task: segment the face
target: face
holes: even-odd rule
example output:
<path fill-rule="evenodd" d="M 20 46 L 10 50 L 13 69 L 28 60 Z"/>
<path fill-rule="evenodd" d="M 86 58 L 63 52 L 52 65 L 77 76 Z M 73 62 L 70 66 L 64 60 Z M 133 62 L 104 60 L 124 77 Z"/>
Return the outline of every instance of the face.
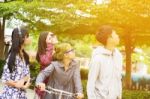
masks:
<path fill-rule="evenodd" d="M 30 37 L 26 36 L 25 35 L 24 45 L 28 45 L 32 43 L 32 39 Z"/>
<path fill-rule="evenodd" d="M 55 35 L 51 32 L 49 32 L 46 39 L 46 43 L 49 43 L 54 44 L 58 43 L 58 39 L 57 39 L 56 35 Z"/>
<path fill-rule="evenodd" d="M 116 31 L 113 31 L 110 37 L 109 37 L 107 42 L 112 44 L 116 46 L 119 44 L 120 40 L 118 34 L 117 35 Z"/>
<path fill-rule="evenodd" d="M 75 58 L 75 52 L 73 48 L 71 47 L 69 48 L 68 49 L 65 53 L 64 55 L 66 58 L 73 59 Z"/>

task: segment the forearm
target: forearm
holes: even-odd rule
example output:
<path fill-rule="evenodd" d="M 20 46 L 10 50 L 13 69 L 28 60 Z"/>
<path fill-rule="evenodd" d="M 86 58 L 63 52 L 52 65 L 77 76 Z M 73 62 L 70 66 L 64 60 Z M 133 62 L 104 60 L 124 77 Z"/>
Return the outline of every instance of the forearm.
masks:
<path fill-rule="evenodd" d="M 49 76 L 50 76 L 54 69 L 54 66 L 52 65 L 50 65 L 47 67 L 39 73 L 36 80 L 36 85 L 37 83 L 41 83 Z"/>
<path fill-rule="evenodd" d="M 36 81 L 36 86 L 38 83 L 42 83 L 46 77 L 41 73 L 37 76 Z"/>
<path fill-rule="evenodd" d="M 6 85 L 20 89 L 21 88 L 22 90 L 25 85 L 25 82 L 22 78 L 21 80 L 15 81 L 10 80 L 5 83 Z"/>
<path fill-rule="evenodd" d="M 16 86 L 16 81 L 10 80 L 4 83 L 6 84 L 6 85 L 14 87 Z"/>
<path fill-rule="evenodd" d="M 83 93 L 83 91 L 82 84 L 79 82 L 75 84 L 78 84 L 74 86 L 76 86 L 76 92 L 79 93 Z"/>

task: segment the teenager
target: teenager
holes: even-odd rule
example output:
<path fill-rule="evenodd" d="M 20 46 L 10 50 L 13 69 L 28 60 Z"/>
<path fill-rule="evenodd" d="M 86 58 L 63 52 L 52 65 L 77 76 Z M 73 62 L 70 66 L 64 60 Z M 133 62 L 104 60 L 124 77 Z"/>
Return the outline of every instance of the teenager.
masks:
<path fill-rule="evenodd" d="M 77 98 L 79 99 L 83 98 L 82 89 L 81 79 L 80 75 L 79 64 L 74 60 L 75 56 L 75 52 L 71 45 L 67 43 L 62 43 L 60 44 L 59 44 L 55 47 L 55 51 L 54 56 L 55 61 L 54 61 L 38 75 L 36 82 L 36 84 L 41 90 L 45 90 L 45 86 L 51 86 L 52 87 L 61 90 L 67 91 L 73 93 L 77 93 Z M 53 94 L 48 94 L 47 92 L 44 98 L 45 99 L 58 99 L 59 95 Z M 46 85 L 43 83 L 42 83 L 45 79 L 45 78 L 49 76 L 50 76 L 50 78 L 47 84 L 48 85 Z M 63 98 L 61 99 L 73 99 L 75 98 L 63 96 Z"/>
<path fill-rule="evenodd" d="M 25 52 L 24 48 L 26 44 L 29 44 L 29 38 L 28 40 L 29 35 L 27 30 L 24 28 L 23 28 L 17 27 L 19 28 L 15 28 L 12 33 L 12 45 L 4 66 L 2 76 L 2 81 L 5 85 L 3 89 L 3 91 L 1 95 L 0 94 L 0 99 L 27 99 L 26 94 L 26 90 L 29 87 L 30 83 L 30 79 L 29 62 L 29 57 L 27 53 Z"/>
<path fill-rule="evenodd" d="M 87 90 L 88 99 L 121 99 L 122 89 L 121 75 L 122 67 L 122 56 L 118 49 L 116 47 L 119 43 L 119 37 L 114 29 L 110 26 L 105 25 L 101 27 L 100 27 L 96 34 L 96 39 L 104 46 L 98 46 L 93 52 L 90 64 L 90 68 L 88 77 Z"/>

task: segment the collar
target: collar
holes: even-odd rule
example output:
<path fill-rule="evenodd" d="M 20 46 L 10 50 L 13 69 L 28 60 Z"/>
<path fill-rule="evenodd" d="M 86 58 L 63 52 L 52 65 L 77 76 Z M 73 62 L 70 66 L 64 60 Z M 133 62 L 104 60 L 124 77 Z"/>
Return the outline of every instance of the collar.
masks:
<path fill-rule="evenodd" d="M 115 55 L 113 54 L 116 53 L 116 49 L 115 49 L 112 51 L 109 50 L 104 47 L 103 46 L 103 51 L 101 53 L 104 55 L 111 56 Z"/>
<path fill-rule="evenodd" d="M 58 61 L 58 66 L 62 68 L 64 68 L 64 64 L 62 62 Z M 73 65 L 75 65 L 75 64 L 74 60 L 72 60 L 69 66 L 70 69 Z"/>

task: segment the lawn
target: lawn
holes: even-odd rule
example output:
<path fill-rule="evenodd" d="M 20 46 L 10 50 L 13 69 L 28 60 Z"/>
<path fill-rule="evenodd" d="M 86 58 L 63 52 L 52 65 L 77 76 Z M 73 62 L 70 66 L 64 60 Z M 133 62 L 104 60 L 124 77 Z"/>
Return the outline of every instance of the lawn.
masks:
<path fill-rule="evenodd" d="M 123 90 L 123 94 L 122 99 L 150 99 L 150 91 L 146 91 L 134 90 Z M 87 80 L 82 80 L 83 88 L 84 93 L 85 97 L 84 99 L 87 99 L 86 88 Z"/>

